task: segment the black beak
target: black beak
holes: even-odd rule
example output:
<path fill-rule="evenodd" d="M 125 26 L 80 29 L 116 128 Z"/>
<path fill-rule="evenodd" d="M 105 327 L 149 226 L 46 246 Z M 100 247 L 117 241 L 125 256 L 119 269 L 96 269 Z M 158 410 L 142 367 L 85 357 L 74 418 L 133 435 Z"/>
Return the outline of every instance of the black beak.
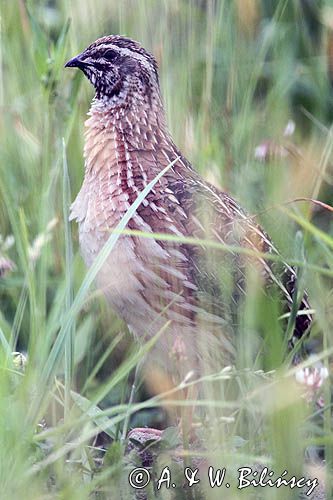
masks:
<path fill-rule="evenodd" d="M 84 65 L 84 61 L 82 59 L 82 54 L 79 54 L 79 55 L 71 59 L 66 63 L 64 67 L 76 67 L 81 69 Z"/>

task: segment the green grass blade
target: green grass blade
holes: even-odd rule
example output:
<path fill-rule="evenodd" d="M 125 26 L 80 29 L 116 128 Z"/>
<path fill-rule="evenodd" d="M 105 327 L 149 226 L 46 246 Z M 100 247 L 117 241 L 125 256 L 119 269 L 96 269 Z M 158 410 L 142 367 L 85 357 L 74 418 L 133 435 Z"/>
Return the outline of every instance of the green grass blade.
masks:
<path fill-rule="evenodd" d="M 65 316 L 60 330 L 44 368 L 41 379 L 41 383 L 44 388 L 39 394 L 43 394 L 46 387 L 50 385 L 54 376 L 64 350 L 64 343 L 68 334 L 71 329 L 76 317 L 84 303 L 86 295 L 99 271 L 117 242 L 122 232 L 142 202 L 162 176 L 180 159 L 178 157 L 162 170 L 144 189 L 129 208 L 119 223 L 116 228 L 116 232 L 112 233 L 98 255 L 94 263 L 88 271 L 69 310 Z M 41 402 L 40 396 L 38 396 L 32 410 L 32 418 L 36 418 L 36 415 L 40 412 Z"/>
<path fill-rule="evenodd" d="M 63 215 L 65 239 L 65 261 L 66 285 L 65 308 L 64 314 L 66 315 L 73 303 L 74 294 L 73 289 L 73 247 L 71 231 L 69 220 L 69 209 L 71 197 L 69 176 L 68 171 L 65 142 L 63 141 Z M 70 394 L 74 371 L 75 341 L 75 319 L 73 321 L 68 329 L 65 344 L 65 403 L 64 407 L 65 413 L 65 418 L 67 417 L 70 409 Z"/>

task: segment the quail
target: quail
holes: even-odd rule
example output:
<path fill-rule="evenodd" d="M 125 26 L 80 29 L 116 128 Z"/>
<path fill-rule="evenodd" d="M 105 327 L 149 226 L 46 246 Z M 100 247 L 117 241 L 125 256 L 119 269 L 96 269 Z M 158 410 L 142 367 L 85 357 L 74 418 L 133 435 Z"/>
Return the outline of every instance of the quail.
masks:
<path fill-rule="evenodd" d="M 237 353 L 236 330 L 238 305 L 247 291 L 248 268 L 255 268 L 264 289 L 276 286 L 286 309 L 291 310 L 297 275 L 289 264 L 282 264 L 282 269 L 277 269 L 263 254 L 279 254 L 266 233 L 238 204 L 231 196 L 208 183 L 196 172 L 174 143 L 168 130 L 161 96 L 156 59 L 136 41 L 122 36 L 111 35 L 98 39 L 81 53 L 67 62 L 66 67 L 78 67 L 93 85 L 95 93 L 86 123 L 84 151 L 85 171 L 83 184 L 71 208 L 71 219 L 78 221 L 80 249 L 87 266 L 91 266 L 112 231 L 141 192 L 167 165 L 173 164 L 154 186 L 129 221 L 126 234 L 122 234 L 96 277 L 98 288 L 103 290 L 110 305 L 126 323 L 136 338 L 145 341 L 159 333 L 150 361 L 180 380 L 191 370 L 205 371 L 217 369 L 235 361 Z M 300 302 L 291 343 L 303 336 L 309 329 L 312 320 L 306 293 Z M 238 252 L 237 247 L 259 253 L 257 257 Z M 218 243 L 224 250 L 206 245 L 207 240 Z M 170 238 L 157 237 L 153 235 L 166 235 Z"/>

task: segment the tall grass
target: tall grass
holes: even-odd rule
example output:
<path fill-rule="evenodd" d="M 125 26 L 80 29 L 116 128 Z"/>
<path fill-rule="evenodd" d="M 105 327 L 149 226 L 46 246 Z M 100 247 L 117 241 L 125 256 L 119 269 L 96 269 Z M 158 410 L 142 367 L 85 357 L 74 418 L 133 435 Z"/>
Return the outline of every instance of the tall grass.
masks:
<path fill-rule="evenodd" d="M 138 349 L 122 322 L 109 309 L 92 285 L 94 277 L 131 217 L 129 211 L 88 273 L 78 253 L 77 226 L 68 224 L 68 206 L 81 185 L 83 173 L 83 124 L 93 91 L 81 75 L 63 71 L 63 63 L 104 33 L 120 33 L 138 40 L 157 56 L 168 122 L 176 143 L 206 179 L 229 190 L 268 230 L 285 259 L 297 267 L 316 315 L 310 341 L 314 356 L 330 370 L 332 314 L 333 239 L 331 211 L 307 201 L 292 201 L 299 197 L 317 199 L 332 205 L 332 64 L 331 55 L 333 13 L 329 0 L 315 2 L 296 0 L 233 0 L 229 1 L 143 0 L 83 0 L 26 1 L 2 1 L 0 13 L 0 224 L 0 251 L 15 262 L 16 270 L 0 280 L 0 498 L 13 499 L 63 498 L 68 499 L 134 497 L 126 478 L 139 459 L 128 453 L 123 437 L 127 425 L 157 427 L 166 424 L 165 411 L 174 406 L 188 407 L 195 402 L 180 398 L 179 391 L 159 381 L 145 388 L 140 370 L 134 372 L 158 337 Z M 234 475 L 240 466 L 264 464 L 279 474 L 286 469 L 293 474 L 326 476 L 327 499 L 331 496 L 332 448 L 331 381 L 326 381 L 322 390 L 303 398 L 305 389 L 294 382 L 296 368 L 291 368 L 284 351 L 286 332 L 280 318 L 279 299 L 269 301 L 262 297 L 249 277 L 248 294 L 239 316 L 237 367 L 206 377 L 206 400 L 196 400 L 198 446 L 187 451 L 185 462 L 190 463 L 194 453 L 204 475 L 206 465 L 228 468 L 231 487 L 160 490 L 158 498 L 255 498 L 297 498 L 295 490 L 274 488 L 237 490 Z M 183 464 L 174 458 L 184 453 L 175 432 L 167 431 L 161 443 L 152 447 L 157 455 L 156 474 L 168 463 L 179 474 Z M 295 134 L 283 136 L 289 120 L 296 122 Z M 2 242 L 8 235 L 14 235 L 14 245 L 6 251 Z M 197 382 L 189 378 L 180 389 L 189 389 Z M 254 152 L 259 145 L 265 160 L 260 162 Z M 13 356 L 14 351 L 26 352 L 27 362 L 21 357 Z M 137 386 L 134 399 L 129 399 L 133 383 Z M 153 395 L 158 383 L 163 394 Z M 231 249 L 218 245 L 222 255 Z"/>

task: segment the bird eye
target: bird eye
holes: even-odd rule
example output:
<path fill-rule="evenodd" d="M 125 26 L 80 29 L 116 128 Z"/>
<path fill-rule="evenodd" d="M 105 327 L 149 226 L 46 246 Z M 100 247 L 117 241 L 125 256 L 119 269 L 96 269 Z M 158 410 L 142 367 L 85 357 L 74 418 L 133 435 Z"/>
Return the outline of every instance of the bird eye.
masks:
<path fill-rule="evenodd" d="M 115 59 L 117 57 L 117 53 L 116 51 L 112 49 L 107 49 L 103 56 L 103 57 L 108 60 L 110 61 Z"/>

